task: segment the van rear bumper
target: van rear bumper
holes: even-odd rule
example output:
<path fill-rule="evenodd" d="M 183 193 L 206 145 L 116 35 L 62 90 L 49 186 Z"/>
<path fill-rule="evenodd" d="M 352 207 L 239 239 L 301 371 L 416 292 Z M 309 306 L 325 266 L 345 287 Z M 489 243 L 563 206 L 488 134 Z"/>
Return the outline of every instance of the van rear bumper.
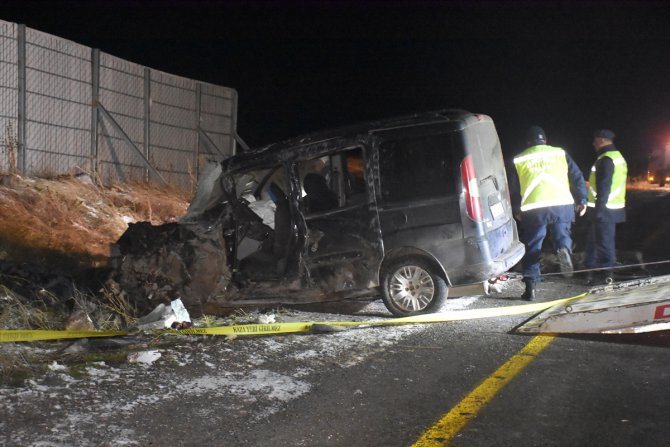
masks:
<path fill-rule="evenodd" d="M 520 241 L 514 241 L 507 250 L 495 258 L 485 262 L 463 266 L 461 269 L 451 269 L 447 272 L 451 285 L 459 285 L 475 283 L 487 280 L 506 272 L 521 260 L 525 252 L 525 247 Z"/>

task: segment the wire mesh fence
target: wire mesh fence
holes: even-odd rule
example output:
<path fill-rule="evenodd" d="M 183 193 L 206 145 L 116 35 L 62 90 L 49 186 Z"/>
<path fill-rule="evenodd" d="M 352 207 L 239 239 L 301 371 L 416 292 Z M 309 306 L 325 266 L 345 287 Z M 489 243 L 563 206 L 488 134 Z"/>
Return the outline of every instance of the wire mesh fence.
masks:
<path fill-rule="evenodd" d="M 206 159 L 224 159 L 235 152 L 237 96 L 233 89 L 181 77 L 142 66 L 86 46 L 16 24 L 0 20 L 0 171 L 47 177 L 83 172 L 91 174 L 105 182 L 155 180 L 182 186 L 193 186 Z"/>
<path fill-rule="evenodd" d="M 38 176 L 51 176 L 70 171 L 76 167 L 87 167 L 90 158 L 91 104 L 91 90 L 90 86 L 91 72 L 90 48 L 31 29 L 25 29 L 25 141 L 19 141 L 19 147 L 25 148 L 21 153 L 21 169 L 26 173 Z"/>
<path fill-rule="evenodd" d="M 18 118 L 17 114 L 18 108 L 18 75 L 17 28 L 15 24 L 0 21 L 0 120 L 2 120 L 0 144 L 0 170 L 7 172 L 17 172 L 18 141 Z"/>

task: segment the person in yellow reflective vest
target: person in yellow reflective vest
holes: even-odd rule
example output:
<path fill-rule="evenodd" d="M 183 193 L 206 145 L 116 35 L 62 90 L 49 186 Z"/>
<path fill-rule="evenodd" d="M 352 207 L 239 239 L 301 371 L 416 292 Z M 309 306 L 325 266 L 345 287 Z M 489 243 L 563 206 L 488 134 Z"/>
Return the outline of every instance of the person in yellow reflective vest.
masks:
<path fill-rule="evenodd" d="M 575 219 L 575 213 L 583 215 L 586 210 L 587 191 L 582 173 L 572 158 L 561 148 L 548 145 L 544 130 L 536 125 L 528 129 L 526 136 L 527 148 L 514 158 L 514 169 L 509 170 L 510 193 L 514 215 L 519 223 L 520 238 L 527 249 L 522 261 L 525 289 L 522 298 L 530 301 L 536 298 L 536 285 L 540 280 L 540 261 L 543 242 L 549 230 L 562 273 L 567 277 L 572 275 L 573 268 L 571 256 L 572 250 L 571 226 Z"/>
<path fill-rule="evenodd" d="M 616 263 L 615 240 L 615 232 L 616 224 L 626 221 L 625 204 L 627 172 L 627 163 L 622 155 L 613 143 L 615 135 L 611 130 L 602 129 L 595 132 L 593 138 L 593 143 L 597 156 L 589 177 L 588 204 L 589 229 L 585 253 L 584 264 L 587 269 L 599 268 L 605 269 L 594 275 L 590 273 L 588 277 L 589 283 L 594 284 L 614 279 L 612 268 Z"/>

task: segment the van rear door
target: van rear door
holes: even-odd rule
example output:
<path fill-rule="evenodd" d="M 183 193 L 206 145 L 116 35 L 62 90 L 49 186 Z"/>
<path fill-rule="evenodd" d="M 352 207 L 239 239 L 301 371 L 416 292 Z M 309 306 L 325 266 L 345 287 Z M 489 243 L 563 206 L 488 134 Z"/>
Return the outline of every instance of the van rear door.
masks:
<path fill-rule="evenodd" d="M 461 137 L 465 156 L 461 164 L 461 174 L 464 191 L 464 223 L 463 228 L 465 237 L 488 234 L 491 251 L 491 256 L 495 257 L 509 248 L 515 237 L 512 232 L 502 229 L 513 224 L 512 217 L 512 211 L 504 162 L 500 144 L 496 130 L 490 117 L 483 115 L 474 115 L 466 119 Z M 498 238 L 497 231 L 501 231 L 505 234 Z"/>

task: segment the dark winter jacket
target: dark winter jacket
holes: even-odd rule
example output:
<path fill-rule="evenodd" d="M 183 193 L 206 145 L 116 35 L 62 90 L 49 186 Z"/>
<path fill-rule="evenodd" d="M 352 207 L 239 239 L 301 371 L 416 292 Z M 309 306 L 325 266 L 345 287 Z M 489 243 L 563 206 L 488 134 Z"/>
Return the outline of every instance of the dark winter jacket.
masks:
<path fill-rule="evenodd" d="M 611 209 L 606 207 L 606 199 L 610 194 L 612 183 L 612 179 L 614 172 L 614 163 L 612 159 L 608 157 L 603 157 L 595 162 L 596 174 L 596 208 L 587 210 L 587 216 L 598 221 L 614 223 L 624 222 L 626 218 L 625 208 L 617 209 Z M 605 152 L 619 150 L 612 144 L 599 148 L 596 157 L 600 157 Z"/>

